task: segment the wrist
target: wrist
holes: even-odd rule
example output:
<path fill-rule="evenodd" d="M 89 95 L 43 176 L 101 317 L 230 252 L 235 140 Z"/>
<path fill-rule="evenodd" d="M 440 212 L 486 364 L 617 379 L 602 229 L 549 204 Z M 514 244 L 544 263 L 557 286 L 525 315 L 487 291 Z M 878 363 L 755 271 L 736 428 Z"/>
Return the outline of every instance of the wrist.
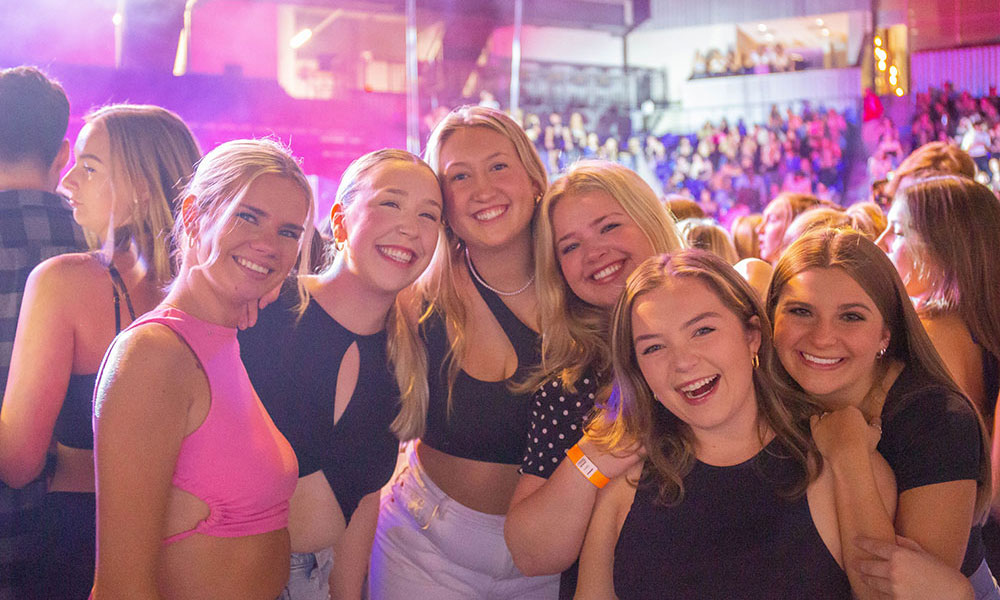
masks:
<path fill-rule="evenodd" d="M 603 488 L 609 481 L 608 477 L 603 474 L 592 460 L 584 453 L 579 444 L 576 444 L 566 451 L 566 456 L 574 465 L 581 474 L 597 488 Z"/>

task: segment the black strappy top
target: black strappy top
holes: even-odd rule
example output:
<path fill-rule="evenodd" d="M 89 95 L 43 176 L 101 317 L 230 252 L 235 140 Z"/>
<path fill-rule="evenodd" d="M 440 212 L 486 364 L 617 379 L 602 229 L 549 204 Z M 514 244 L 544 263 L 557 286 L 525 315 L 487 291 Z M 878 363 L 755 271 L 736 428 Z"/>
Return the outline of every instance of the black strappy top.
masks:
<path fill-rule="evenodd" d="M 520 464 L 523 458 L 525 438 L 529 427 L 528 410 L 531 394 L 514 395 L 507 387 L 509 382 L 520 380 L 540 362 L 540 338 L 534 331 L 519 320 L 497 295 L 474 281 L 479 293 L 504 331 L 517 356 L 518 368 L 509 380 L 493 382 L 477 380 L 460 369 L 453 385 L 450 415 L 448 408 L 448 368 L 446 360 L 450 346 L 444 321 L 437 312 L 422 324 L 421 335 L 427 347 L 429 364 L 429 402 L 426 431 L 421 441 L 436 449 L 457 457 L 492 463 Z M 476 339 L 470 339 L 469 344 L 476 344 Z"/>
<path fill-rule="evenodd" d="M 92 450 L 94 441 L 92 423 L 93 397 L 98 373 L 89 374 L 71 374 L 63 404 L 56 421 L 53 434 L 56 441 L 65 446 L 73 448 Z M 113 298 L 114 302 L 116 336 L 121 330 L 121 297 L 124 297 L 131 321 L 135 319 L 135 312 L 125 284 L 116 268 L 110 264 L 108 271 L 112 281 Z"/>

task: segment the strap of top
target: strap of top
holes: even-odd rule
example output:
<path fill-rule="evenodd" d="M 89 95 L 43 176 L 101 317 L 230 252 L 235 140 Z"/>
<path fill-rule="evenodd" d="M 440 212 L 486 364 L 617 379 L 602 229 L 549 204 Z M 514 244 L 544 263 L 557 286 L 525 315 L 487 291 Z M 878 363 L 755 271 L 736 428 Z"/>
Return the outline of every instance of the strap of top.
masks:
<path fill-rule="evenodd" d="M 481 285 L 473 276 L 471 279 L 475 285 L 480 295 L 485 302 L 507 336 L 514 348 L 519 362 L 519 369 L 532 364 L 535 360 L 536 347 L 538 343 L 538 334 L 522 322 L 504 303 L 499 296 Z"/>
<path fill-rule="evenodd" d="M 115 320 L 116 334 L 121 332 L 121 322 L 120 299 L 119 288 L 124 296 L 131 321 L 135 321 L 135 312 L 127 289 L 118 271 L 112 263 L 108 268 L 108 271 L 112 281 L 113 287 L 113 294 L 115 314 Z"/>

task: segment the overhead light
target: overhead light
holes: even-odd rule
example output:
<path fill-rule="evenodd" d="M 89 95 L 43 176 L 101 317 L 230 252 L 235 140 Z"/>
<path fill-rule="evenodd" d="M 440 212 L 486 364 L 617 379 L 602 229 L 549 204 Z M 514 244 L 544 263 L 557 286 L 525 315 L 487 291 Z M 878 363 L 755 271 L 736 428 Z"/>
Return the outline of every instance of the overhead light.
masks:
<path fill-rule="evenodd" d="M 896 85 L 898 81 L 898 79 L 896 75 L 895 74 L 891 74 L 889 78 L 889 81 L 890 85 Z"/>
<path fill-rule="evenodd" d="M 311 39 L 313 32 L 311 28 L 305 28 L 294 35 L 289 42 L 289 46 L 293 49 L 298 49 Z"/>
<path fill-rule="evenodd" d="M 889 68 L 889 74 L 893 76 L 897 75 L 898 71 L 897 67 L 895 65 L 891 65 Z"/>
<path fill-rule="evenodd" d="M 886 57 L 887 59 L 887 54 L 884 50 L 880 48 L 876 48 L 874 52 L 874 55 L 881 61 L 885 61 Z"/>
<path fill-rule="evenodd" d="M 821 31 L 822 35 L 825 37 L 829 37 L 831 32 L 830 31 L 828 28 L 824 27 L 823 27 Z"/>
<path fill-rule="evenodd" d="M 895 94 L 900 97 L 904 95 L 904 92 L 902 88 L 898 87 L 895 90 Z"/>
<path fill-rule="evenodd" d="M 874 39 L 874 43 L 876 45 L 874 46 L 881 47 L 883 42 L 882 41 L 881 37 L 876 36 Z"/>
<path fill-rule="evenodd" d="M 112 17 L 112 21 L 113 25 L 118 26 L 122 25 L 123 18 L 121 13 L 116 11 Z"/>
<path fill-rule="evenodd" d="M 821 18 L 817 18 L 815 21 L 817 26 L 818 26 L 822 27 L 824 24 L 824 20 Z"/>
<path fill-rule="evenodd" d="M 765 24 L 761 23 L 762 24 L 758 24 L 758 31 L 763 32 L 767 31 L 767 27 Z"/>
<path fill-rule="evenodd" d="M 885 71 L 886 69 L 886 65 L 885 61 L 879 61 L 877 66 L 880 71 Z"/>
<path fill-rule="evenodd" d="M 772 33 L 768 32 L 765 36 L 765 39 L 768 41 L 772 41 L 776 38 L 775 37 Z"/>

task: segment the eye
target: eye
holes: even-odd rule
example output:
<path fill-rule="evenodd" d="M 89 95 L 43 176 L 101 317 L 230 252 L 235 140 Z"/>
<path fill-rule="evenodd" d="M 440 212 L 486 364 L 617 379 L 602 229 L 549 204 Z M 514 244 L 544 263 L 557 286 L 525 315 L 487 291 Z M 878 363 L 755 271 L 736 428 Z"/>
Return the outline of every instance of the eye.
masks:
<path fill-rule="evenodd" d="M 496 171 L 498 171 L 503 170 L 508 168 L 508 165 L 505 163 L 497 163 L 491 166 L 491 170 Z"/>
<path fill-rule="evenodd" d="M 579 243 L 573 242 L 575 243 L 570 243 L 563 246 L 560 250 L 560 255 L 566 255 L 574 250 L 579 247 Z"/>
<path fill-rule="evenodd" d="M 301 233 L 299 231 L 291 229 L 282 229 L 279 233 L 279 235 L 298 241 L 301 237 Z"/>
<path fill-rule="evenodd" d="M 866 320 L 864 316 L 857 312 L 848 312 L 841 315 L 841 319 L 848 322 L 862 322 Z"/>
<path fill-rule="evenodd" d="M 715 328 L 708 326 L 704 326 L 699 328 L 693 333 L 693 337 L 700 337 L 706 335 L 715 331 Z"/>
<path fill-rule="evenodd" d="M 607 223 L 601 227 L 600 231 L 602 234 L 610 231 L 619 227 L 621 223 L 617 223 L 611 222 L 613 223 Z"/>
<path fill-rule="evenodd" d="M 466 173 L 456 173 L 450 177 L 450 181 L 455 182 L 462 181 L 468 178 L 468 174 Z"/>
<path fill-rule="evenodd" d="M 420 216 L 429 220 L 435 223 L 440 223 L 440 216 L 436 213 L 428 212 L 420 213 Z"/>
<path fill-rule="evenodd" d="M 664 345 L 658 344 L 651 344 L 642 349 L 639 353 L 644 356 L 649 355 L 658 351 L 662 349 Z"/>
<path fill-rule="evenodd" d="M 392 208 L 399 208 L 399 204 L 395 201 L 391 200 L 387 200 L 380 203 L 380 206 L 384 206 Z"/>
<path fill-rule="evenodd" d="M 236 217 L 245 221 L 252 224 L 259 224 L 258 216 L 250 212 L 244 211 L 236 213 Z"/>
<path fill-rule="evenodd" d="M 811 316 L 811 312 L 807 309 L 802 307 L 792 307 L 787 309 L 786 308 L 786 313 L 794 316 L 805 317 Z"/>

